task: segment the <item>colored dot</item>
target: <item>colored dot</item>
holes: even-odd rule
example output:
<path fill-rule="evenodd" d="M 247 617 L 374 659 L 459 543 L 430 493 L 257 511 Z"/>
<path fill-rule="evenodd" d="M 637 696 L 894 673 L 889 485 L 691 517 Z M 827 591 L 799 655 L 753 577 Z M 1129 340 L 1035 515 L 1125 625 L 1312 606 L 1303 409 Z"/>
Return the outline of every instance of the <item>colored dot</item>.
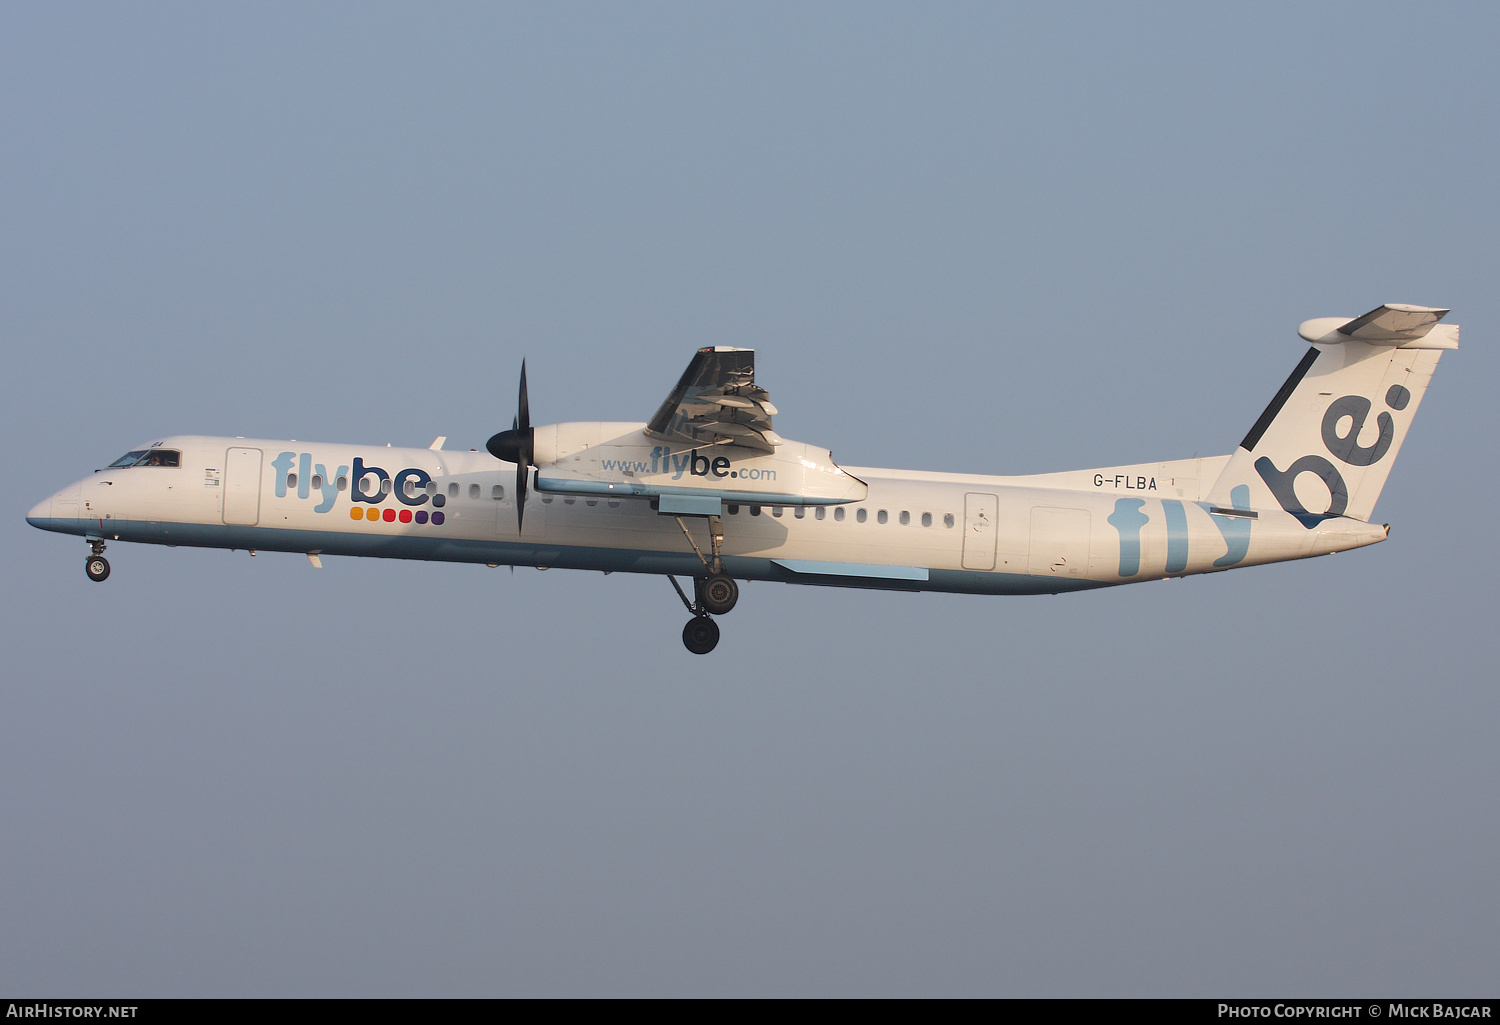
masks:
<path fill-rule="evenodd" d="M 419 524 L 425 524 L 428 520 L 428 513 L 424 510 L 420 510 L 415 513 L 415 522 Z"/>
<path fill-rule="evenodd" d="M 356 506 L 351 508 L 350 513 L 351 519 L 359 520 L 364 518 L 364 514 L 363 510 Z"/>
<path fill-rule="evenodd" d="M 379 508 L 371 507 L 366 510 L 366 518 L 371 521 L 375 521 L 379 519 L 380 513 Z"/>
<path fill-rule="evenodd" d="M 730 476 L 732 478 L 737 478 L 738 474 L 734 471 L 731 471 Z"/>
<path fill-rule="evenodd" d="M 399 514 L 400 523 L 410 523 L 412 520 L 412 514 L 410 510 L 401 510 Z"/>
<path fill-rule="evenodd" d="M 394 522 L 396 518 L 396 513 L 394 509 L 389 509 L 389 508 L 385 510 L 384 509 L 383 518 L 386 522 Z"/>
<path fill-rule="evenodd" d="M 432 524 L 439 526 L 443 524 L 445 517 L 444 513 L 438 511 L 432 513 L 431 520 Z"/>

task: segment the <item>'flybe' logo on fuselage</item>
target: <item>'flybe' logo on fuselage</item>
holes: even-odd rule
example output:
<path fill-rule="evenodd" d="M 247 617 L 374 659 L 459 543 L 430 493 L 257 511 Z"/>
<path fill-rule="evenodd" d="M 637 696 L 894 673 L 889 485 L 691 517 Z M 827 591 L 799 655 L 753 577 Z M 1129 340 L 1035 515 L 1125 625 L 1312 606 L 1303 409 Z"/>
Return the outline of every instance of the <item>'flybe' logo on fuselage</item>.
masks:
<path fill-rule="evenodd" d="M 728 457 L 720 456 L 711 458 L 701 454 L 695 449 L 674 456 L 667 447 L 657 446 L 651 449 L 649 464 L 643 460 L 603 459 L 600 464 L 603 470 L 620 472 L 630 475 L 672 473 L 672 480 L 680 480 L 686 475 L 720 478 L 777 480 L 776 470 L 751 467 L 734 468 Z"/>
<path fill-rule="evenodd" d="M 286 498 L 294 491 L 298 499 L 309 499 L 317 491 L 318 503 L 313 510 L 316 514 L 332 511 L 340 492 L 347 490 L 354 506 L 349 515 L 354 519 L 440 525 L 445 521 L 443 512 L 417 509 L 430 503 L 436 508 L 444 504 L 443 496 L 429 494 L 430 474 L 419 468 L 404 468 L 392 474 L 382 467 L 365 463 L 362 457 L 354 457 L 353 466 L 341 465 L 331 475 L 324 463 L 314 463 L 311 453 L 281 452 L 272 462 L 275 498 Z M 379 506 L 392 496 L 408 509 L 362 509 L 359 505 Z"/>

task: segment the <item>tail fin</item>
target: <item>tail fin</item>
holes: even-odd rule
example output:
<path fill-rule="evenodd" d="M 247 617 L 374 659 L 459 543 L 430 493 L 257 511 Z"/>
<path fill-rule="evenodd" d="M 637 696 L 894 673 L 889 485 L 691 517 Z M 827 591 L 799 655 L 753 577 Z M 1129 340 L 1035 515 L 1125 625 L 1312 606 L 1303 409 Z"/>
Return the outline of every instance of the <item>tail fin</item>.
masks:
<path fill-rule="evenodd" d="M 1321 318 L 1305 322 L 1298 332 L 1313 345 L 1251 429 L 1210 491 L 1209 503 L 1224 508 L 1283 508 L 1310 529 L 1325 519 L 1340 516 L 1368 520 L 1443 350 L 1458 348 L 1458 326 L 1437 324 L 1448 310 L 1389 303 L 1359 318 Z"/>

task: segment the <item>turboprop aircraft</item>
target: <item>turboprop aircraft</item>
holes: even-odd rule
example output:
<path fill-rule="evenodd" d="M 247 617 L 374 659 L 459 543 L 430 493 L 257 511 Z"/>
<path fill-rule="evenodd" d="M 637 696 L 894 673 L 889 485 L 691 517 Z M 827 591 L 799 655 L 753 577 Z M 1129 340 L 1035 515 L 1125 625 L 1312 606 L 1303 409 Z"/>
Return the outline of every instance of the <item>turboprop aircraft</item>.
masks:
<path fill-rule="evenodd" d="M 1458 348 L 1459 328 L 1439 323 L 1448 310 L 1389 303 L 1360 317 L 1309 319 L 1298 332 L 1312 345 L 1233 454 L 1027 476 L 992 476 L 839 466 L 828 449 L 783 439 L 771 427 L 778 410 L 755 379 L 753 350 L 710 346 L 699 351 L 650 422 L 531 424 L 524 360 L 514 425 L 488 439 L 485 452 L 444 450 L 442 437 L 425 450 L 172 435 L 149 442 L 38 503 L 26 518 L 38 528 L 82 536 L 90 546 L 86 574 L 97 582 L 109 577 L 106 541 L 305 553 L 315 567 L 324 554 L 665 574 L 692 616 L 682 632 L 687 649 L 704 655 L 719 642 L 718 617 L 733 609 L 742 580 L 990 594 L 1052 593 L 1181 576 L 1333 553 L 1385 540 L 1389 529 L 1369 519 L 1443 349 Z M 691 600 L 676 577 L 692 577 Z"/>

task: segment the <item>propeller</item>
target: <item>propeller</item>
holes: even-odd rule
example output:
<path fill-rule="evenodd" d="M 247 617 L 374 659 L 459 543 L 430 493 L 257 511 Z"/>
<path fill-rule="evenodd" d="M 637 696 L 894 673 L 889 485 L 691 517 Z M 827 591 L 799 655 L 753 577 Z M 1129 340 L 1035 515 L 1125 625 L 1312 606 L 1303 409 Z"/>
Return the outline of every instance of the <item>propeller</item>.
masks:
<path fill-rule="evenodd" d="M 522 528 L 530 471 L 534 456 L 534 432 L 530 422 L 525 359 L 522 361 L 517 414 L 510 430 L 500 432 L 491 437 L 486 444 L 487 450 L 498 459 L 516 463 L 516 501 L 518 534 Z"/>

